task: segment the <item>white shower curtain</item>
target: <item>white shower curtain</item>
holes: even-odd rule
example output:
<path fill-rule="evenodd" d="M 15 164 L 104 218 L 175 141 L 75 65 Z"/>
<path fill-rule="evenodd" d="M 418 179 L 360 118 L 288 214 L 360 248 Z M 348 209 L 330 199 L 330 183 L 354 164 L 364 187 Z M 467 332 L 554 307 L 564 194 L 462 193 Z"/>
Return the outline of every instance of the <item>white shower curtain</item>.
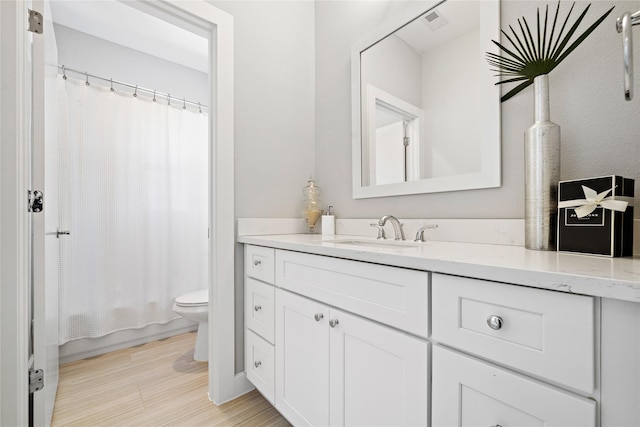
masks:
<path fill-rule="evenodd" d="M 70 231 L 70 235 L 61 235 L 60 314 L 60 344 L 80 338 L 98 337 L 123 329 L 139 328 L 156 323 L 165 323 L 180 317 L 172 311 L 173 299 L 182 294 L 207 287 L 208 279 L 208 122 L 206 114 L 183 109 L 181 104 L 168 107 L 166 100 L 155 102 L 139 94 L 112 92 L 107 88 L 86 85 L 84 81 L 59 78 L 60 107 L 60 229 Z"/>

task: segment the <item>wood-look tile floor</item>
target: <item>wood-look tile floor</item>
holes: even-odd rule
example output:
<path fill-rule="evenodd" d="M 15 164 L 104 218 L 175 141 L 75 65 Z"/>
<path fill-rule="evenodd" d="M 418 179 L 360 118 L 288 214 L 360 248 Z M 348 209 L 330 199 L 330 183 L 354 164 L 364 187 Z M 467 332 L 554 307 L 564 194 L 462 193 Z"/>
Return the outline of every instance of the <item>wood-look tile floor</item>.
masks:
<path fill-rule="evenodd" d="M 257 426 L 291 426 L 256 390 L 218 407 L 208 400 L 208 367 L 206 363 L 197 362 L 192 359 L 196 333 L 186 333 L 162 340 L 66 364 L 60 366 L 60 376 L 52 423 L 52 427 L 81 426 Z"/>

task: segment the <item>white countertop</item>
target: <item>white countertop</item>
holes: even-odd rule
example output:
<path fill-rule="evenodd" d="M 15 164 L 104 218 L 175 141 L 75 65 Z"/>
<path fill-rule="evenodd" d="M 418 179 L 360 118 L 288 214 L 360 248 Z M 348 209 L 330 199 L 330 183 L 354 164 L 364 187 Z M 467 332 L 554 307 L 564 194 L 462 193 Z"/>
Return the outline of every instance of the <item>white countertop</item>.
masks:
<path fill-rule="evenodd" d="M 372 247 L 343 244 L 330 241 L 343 240 L 370 241 L 375 244 L 376 239 L 359 236 L 327 236 L 304 234 L 281 234 L 283 235 L 239 236 L 237 241 L 242 243 L 374 263 L 516 284 L 558 291 L 640 302 L 640 257 L 610 258 L 544 251 L 531 251 L 522 247 L 471 243 L 432 241 L 409 247 L 393 246 L 393 242 L 384 247 Z"/>

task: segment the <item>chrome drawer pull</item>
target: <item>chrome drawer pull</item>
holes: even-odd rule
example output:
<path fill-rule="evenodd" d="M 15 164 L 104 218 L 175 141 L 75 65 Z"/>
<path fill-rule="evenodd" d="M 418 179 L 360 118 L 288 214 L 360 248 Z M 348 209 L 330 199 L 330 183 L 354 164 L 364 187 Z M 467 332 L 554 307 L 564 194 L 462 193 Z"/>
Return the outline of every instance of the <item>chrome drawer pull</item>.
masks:
<path fill-rule="evenodd" d="M 329 322 L 330 327 L 335 328 L 339 323 L 338 319 L 331 319 Z"/>
<path fill-rule="evenodd" d="M 322 313 L 318 313 L 314 315 L 314 318 L 317 322 L 318 321 L 322 320 L 324 316 L 323 315 Z"/>
<path fill-rule="evenodd" d="M 261 366 L 261 361 L 255 361 L 254 364 L 255 368 L 257 368 Z"/>
<path fill-rule="evenodd" d="M 487 317 L 487 323 L 490 328 L 494 330 L 500 330 L 502 327 L 503 323 L 503 319 L 499 316 L 495 315 L 490 315 L 492 316 Z"/>
<path fill-rule="evenodd" d="M 259 305 L 255 305 L 254 308 L 255 311 L 257 312 L 261 310 L 263 308 Z"/>
<path fill-rule="evenodd" d="M 253 265 L 256 266 L 256 267 L 261 265 L 262 263 L 262 261 L 258 259 L 254 259 L 253 261 Z"/>

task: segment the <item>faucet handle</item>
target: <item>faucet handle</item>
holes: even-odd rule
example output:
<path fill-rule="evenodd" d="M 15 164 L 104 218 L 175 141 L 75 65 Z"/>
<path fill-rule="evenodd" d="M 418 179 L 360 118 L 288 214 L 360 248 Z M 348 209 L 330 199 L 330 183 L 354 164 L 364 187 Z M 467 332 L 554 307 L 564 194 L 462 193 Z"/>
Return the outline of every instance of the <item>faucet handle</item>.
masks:
<path fill-rule="evenodd" d="M 384 232 L 384 227 L 380 225 L 377 223 L 371 223 L 370 226 L 373 227 L 377 227 L 378 234 L 377 235 L 377 239 L 386 239 L 385 230 Z"/>
<path fill-rule="evenodd" d="M 418 242 L 425 242 L 424 231 L 428 229 L 433 229 L 438 228 L 438 224 L 429 224 L 419 228 L 416 234 L 415 240 L 413 241 Z"/>

